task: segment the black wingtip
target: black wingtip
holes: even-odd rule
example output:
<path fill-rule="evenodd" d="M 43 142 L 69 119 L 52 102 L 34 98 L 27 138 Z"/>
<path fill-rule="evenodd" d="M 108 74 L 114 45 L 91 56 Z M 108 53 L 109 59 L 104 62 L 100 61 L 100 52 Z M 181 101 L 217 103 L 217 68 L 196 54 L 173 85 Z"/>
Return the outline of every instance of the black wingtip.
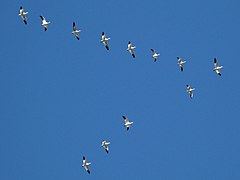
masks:
<path fill-rule="evenodd" d="M 183 67 L 181 67 L 181 71 L 183 71 Z"/>
<path fill-rule="evenodd" d="M 158 60 L 155 58 L 154 61 L 155 62 Z"/>
<path fill-rule="evenodd" d="M 75 22 L 73 22 L 73 26 L 75 26 Z"/>
<path fill-rule="evenodd" d="M 219 76 L 221 76 L 221 73 L 218 73 Z"/>
<path fill-rule="evenodd" d="M 84 161 L 86 159 L 84 155 L 83 158 Z"/>
<path fill-rule="evenodd" d="M 75 37 L 79 40 L 81 39 L 79 37 Z"/>
<path fill-rule="evenodd" d="M 180 57 L 177 57 L 177 59 L 180 59 Z"/>
<path fill-rule="evenodd" d="M 90 174 L 90 170 L 87 170 L 88 174 Z"/>
<path fill-rule="evenodd" d="M 47 28 L 43 28 L 45 29 L 46 32 L 47 30 Z"/>
<path fill-rule="evenodd" d="M 128 43 L 129 44 L 131 44 L 130 40 Z"/>
<path fill-rule="evenodd" d="M 186 86 L 188 87 L 190 85 L 187 84 Z"/>
<path fill-rule="evenodd" d="M 102 35 L 104 35 L 104 32 L 102 32 Z"/>
<path fill-rule="evenodd" d="M 28 21 L 24 20 L 24 23 L 27 24 L 27 22 Z"/>
<path fill-rule="evenodd" d="M 132 54 L 132 57 L 135 58 L 135 54 Z"/>
<path fill-rule="evenodd" d="M 155 51 L 153 49 L 149 49 L 153 52 Z"/>
<path fill-rule="evenodd" d="M 21 5 L 20 8 L 21 9 L 23 9 Z"/>
<path fill-rule="evenodd" d="M 217 61 L 216 57 L 215 59 L 214 57 L 214 63 L 218 62 Z"/>
<path fill-rule="evenodd" d="M 107 155 L 109 153 L 108 149 L 107 151 L 106 149 Z"/>
<path fill-rule="evenodd" d="M 124 119 L 126 119 L 126 117 L 124 116 L 121 117 Z"/>
<path fill-rule="evenodd" d="M 127 132 L 129 129 L 129 127 L 127 127 Z"/>
<path fill-rule="evenodd" d="M 106 46 L 106 49 L 109 50 L 109 48 L 110 47 Z"/>

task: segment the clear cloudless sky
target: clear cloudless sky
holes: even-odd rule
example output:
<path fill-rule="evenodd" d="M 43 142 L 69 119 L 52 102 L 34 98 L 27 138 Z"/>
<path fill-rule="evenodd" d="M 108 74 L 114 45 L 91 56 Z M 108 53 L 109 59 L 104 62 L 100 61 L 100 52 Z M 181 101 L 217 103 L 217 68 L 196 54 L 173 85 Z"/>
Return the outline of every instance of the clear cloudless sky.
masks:
<path fill-rule="evenodd" d="M 240 120 L 239 115 L 240 103 L 239 62 L 240 0 L 204 0 L 200 1 L 188 0 L 130 0 L 107 0 L 103 1 L 93 0 L 50 0 L 33 1 L 1 0 L 1 5 L 0 84 L 0 180 L 7 180 L 74 180 L 83 179 L 140 180 L 151 179 L 174 180 L 240 180 Z M 213 57 L 218 57 L 219 64 L 224 66 L 221 78 L 213 70 Z M 79 42 L 71 33 L 73 20 L 81 30 Z M 89 176 L 81 166 L 83 154 L 91 164 Z M 110 39 L 108 52 L 100 41 L 103 30 Z M 28 12 L 26 26 L 18 15 L 20 5 Z M 135 123 L 127 132 L 123 125 L 122 114 Z M 176 56 L 181 57 L 187 61 L 184 72 L 180 72 Z M 127 49 L 128 40 L 135 45 L 136 58 L 133 59 Z M 109 155 L 100 147 L 103 139 L 111 142 Z M 45 33 L 39 15 L 43 15 L 51 24 Z M 193 100 L 186 92 L 186 83 L 195 88 Z M 157 62 L 153 63 L 151 48 L 155 49 L 161 54 Z"/>

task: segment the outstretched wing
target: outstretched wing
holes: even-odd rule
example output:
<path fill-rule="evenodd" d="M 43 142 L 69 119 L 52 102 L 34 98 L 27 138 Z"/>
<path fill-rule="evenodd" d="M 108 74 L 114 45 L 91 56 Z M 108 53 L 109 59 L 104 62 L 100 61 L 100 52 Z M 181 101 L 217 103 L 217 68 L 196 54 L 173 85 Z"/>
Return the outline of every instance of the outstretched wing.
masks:
<path fill-rule="evenodd" d="M 76 25 L 74 21 L 73 24 L 73 30 L 76 31 L 77 27 L 76 29 Z"/>
<path fill-rule="evenodd" d="M 217 67 L 218 67 L 218 63 L 216 58 L 214 58 L 214 66 Z"/>

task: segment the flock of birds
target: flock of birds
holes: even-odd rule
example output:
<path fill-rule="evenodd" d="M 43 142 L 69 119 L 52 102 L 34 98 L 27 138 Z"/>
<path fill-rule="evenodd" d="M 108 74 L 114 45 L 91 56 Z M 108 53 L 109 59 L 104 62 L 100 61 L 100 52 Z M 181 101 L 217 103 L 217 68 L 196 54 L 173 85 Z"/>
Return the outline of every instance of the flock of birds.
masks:
<path fill-rule="evenodd" d="M 220 77 L 221 75 L 221 69 L 224 67 L 218 65 L 218 62 L 216 58 L 214 58 L 214 67 L 213 71 L 215 71 Z M 27 19 L 26 14 L 27 16 L 28 12 L 25 12 L 22 6 L 20 6 L 20 11 L 19 15 L 22 19 L 25 25 L 26 23 L 27 25 Z M 106 36 L 104 32 L 102 32 L 101 43 L 103 43 L 107 50 L 109 50 L 108 40 L 110 40 L 110 38 Z M 134 59 L 136 56 L 134 50 L 136 48 L 129 40 L 128 44 L 127 49 Z M 133 123 L 134 122 L 129 121 L 129 120 L 126 116 L 122 116 L 122 117 L 124 121 L 124 127 L 126 127 L 127 131 L 128 131 Z M 79 41 L 80 39 L 79 32 L 82 30 L 78 30 L 75 22 L 73 22 L 73 29 L 72 33 Z M 85 156 L 83 156 L 82 168 L 83 166 L 90 175 L 90 171 L 89 167 L 91 164 L 89 161 L 88 163 Z M 48 25 L 50 24 L 41 14 L 40 16 L 42 23 L 41 25 L 43 26 L 45 31 L 49 30 L 48 29 Z M 184 59 L 177 57 L 178 64 L 180 68 L 181 71 L 184 71 L 184 64 L 187 62 L 182 60 Z M 111 143 L 103 139 L 101 146 L 105 149 L 106 153 L 109 153 L 109 149 L 108 145 Z M 149 49 L 151 50 L 153 54 L 152 57 L 154 60 L 155 63 L 160 55 L 155 49 Z M 189 93 L 190 98 L 193 98 L 193 92 L 195 89 L 196 88 L 191 88 L 191 86 L 187 84 L 187 93 Z"/>

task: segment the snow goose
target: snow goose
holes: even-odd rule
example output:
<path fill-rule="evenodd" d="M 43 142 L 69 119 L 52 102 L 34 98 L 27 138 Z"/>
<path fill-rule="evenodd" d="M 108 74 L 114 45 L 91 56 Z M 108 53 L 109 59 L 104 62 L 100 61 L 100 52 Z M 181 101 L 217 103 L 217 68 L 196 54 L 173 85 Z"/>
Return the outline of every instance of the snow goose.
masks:
<path fill-rule="evenodd" d="M 20 10 L 19 17 L 20 15 L 22 19 L 25 24 L 27 24 L 27 20 L 26 16 L 28 13 L 29 12 L 24 12 L 24 10 L 22 6 L 20 6 Z"/>
<path fill-rule="evenodd" d="M 186 62 L 187 61 L 183 61 L 180 57 L 177 57 L 178 63 L 178 64 L 180 67 L 181 71 L 185 70 L 184 69 L 184 65 Z"/>
<path fill-rule="evenodd" d="M 108 51 L 109 49 L 108 42 L 106 42 L 112 38 L 107 38 L 104 32 L 102 32 L 102 38 L 100 42 L 102 42 L 105 46 Z"/>
<path fill-rule="evenodd" d="M 79 41 L 80 38 L 78 33 L 82 30 L 77 30 L 76 24 L 77 23 L 73 22 L 73 29 L 72 33 Z"/>
<path fill-rule="evenodd" d="M 86 171 L 90 174 L 89 165 L 91 165 L 90 161 L 89 164 L 86 160 L 85 156 L 83 156 L 83 162 L 82 167 L 84 167 Z"/>
<path fill-rule="evenodd" d="M 128 118 L 126 116 L 122 116 L 124 121 L 125 121 L 124 126 L 127 127 L 127 132 L 131 126 L 133 123 L 134 122 L 130 122 Z"/>
<path fill-rule="evenodd" d="M 135 58 L 135 54 L 133 50 L 133 49 L 137 48 L 136 47 L 132 45 L 130 41 L 128 43 L 128 48 L 127 49 L 131 54 L 133 58 Z"/>
<path fill-rule="evenodd" d="M 109 146 L 110 142 L 108 142 L 105 140 L 101 142 L 103 143 L 100 145 L 104 148 L 107 153 L 109 153 L 109 149 L 108 144 Z"/>
<path fill-rule="evenodd" d="M 50 24 L 50 22 L 47 22 L 45 18 L 42 16 L 40 16 L 40 17 L 42 21 L 42 25 L 44 28 L 46 32 L 48 28 L 48 24 Z"/>
<path fill-rule="evenodd" d="M 154 60 L 155 63 L 157 59 L 160 54 L 158 54 L 156 50 L 152 49 L 150 50 L 153 52 L 153 56 L 152 57 Z"/>
<path fill-rule="evenodd" d="M 220 66 L 219 67 L 218 62 L 216 58 L 214 58 L 214 67 L 213 71 L 215 71 L 220 77 L 221 75 L 221 71 L 220 71 L 223 67 L 224 66 Z"/>
<path fill-rule="evenodd" d="M 195 89 L 196 88 L 191 88 L 190 85 L 186 85 L 187 87 L 187 91 L 189 94 L 191 99 L 192 97 L 193 99 L 193 92 Z"/>

